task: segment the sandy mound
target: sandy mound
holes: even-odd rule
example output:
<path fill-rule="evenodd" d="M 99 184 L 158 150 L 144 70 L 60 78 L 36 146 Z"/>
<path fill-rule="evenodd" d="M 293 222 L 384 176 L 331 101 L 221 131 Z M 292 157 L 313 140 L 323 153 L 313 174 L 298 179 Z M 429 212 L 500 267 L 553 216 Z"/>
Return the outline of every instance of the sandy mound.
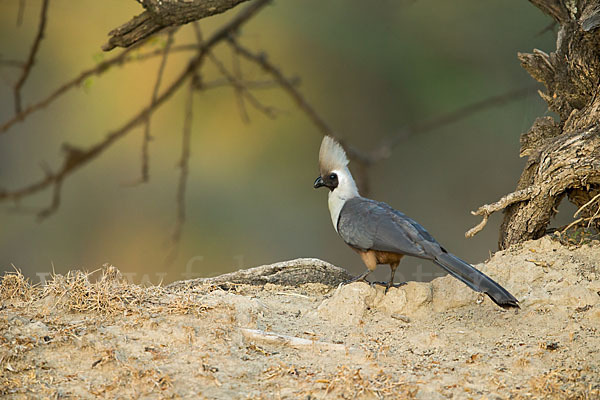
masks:
<path fill-rule="evenodd" d="M 321 284 L 317 278 L 331 270 L 331 285 L 345 277 L 345 272 L 318 260 L 299 260 L 265 267 L 220 279 L 187 281 L 164 288 L 130 286 L 115 267 L 108 267 L 99 281 L 79 272 L 56 277 L 44 287 L 30 287 L 20 274 L 5 274 L 0 287 L 0 395 L 10 398 L 51 397 L 238 398 L 534 398 L 600 398 L 600 244 L 567 247 L 546 237 L 499 253 L 478 267 L 506 287 L 522 302 L 520 311 L 505 311 L 451 277 L 438 278 L 430 283 L 411 282 L 384 295 L 381 287 L 359 283 L 338 287 Z M 252 278 L 253 285 L 239 283 Z"/>

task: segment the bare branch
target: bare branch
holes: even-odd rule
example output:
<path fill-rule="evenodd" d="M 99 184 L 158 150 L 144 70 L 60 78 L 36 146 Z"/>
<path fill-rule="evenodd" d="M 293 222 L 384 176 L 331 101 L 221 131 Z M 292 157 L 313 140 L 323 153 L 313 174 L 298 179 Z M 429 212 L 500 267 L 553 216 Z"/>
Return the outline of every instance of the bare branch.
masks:
<path fill-rule="evenodd" d="M 237 82 L 243 85 L 243 77 L 241 68 L 239 55 L 234 51 L 232 51 L 232 56 L 233 74 Z M 250 122 L 248 113 L 245 105 L 244 98 L 241 91 L 237 88 L 235 91 L 239 111 L 243 121 L 246 123 Z"/>
<path fill-rule="evenodd" d="M 251 104 L 258 110 L 262 112 L 270 118 L 274 118 L 276 115 L 276 111 L 271 107 L 263 105 L 256 97 L 252 95 L 242 83 L 238 81 L 236 77 L 228 71 L 221 61 L 216 58 L 213 53 L 209 53 L 208 56 L 209 58 L 217 68 L 222 75 L 227 79 L 234 88 L 234 89 L 241 97 L 246 97 Z"/>
<path fill-rule="evenodd" d="M 35 62 L 35 58 L 42 39 L 43 39 L 46 25 L 47 15 L 49 0 L 43 0 L 41 10 L 40 20 L 37 34 L 32 45 L 28 58 L 24 66 L 20 77 L 14 87 L 15 112 L 17 115 L 21 113 L 21 89 L 28 77 Z"/>
<path fill-rule="evenodd" d="M 211 1 L 199 0 L 172 0 L 168 1 L 160 0 L 139 0 L 146 10 L 142 14 L 135 16 L 132 20 L 109 32 L 109 41 L 101 47 L 105 51 L 109 51 L 116 47 L 129 47 L 147 38 L 157 32 L 167 27 L 174 26 L 178 26 L 210 16 L 222 13 L 248 0 L 215 0 Z"/>
<path fill-rule="evenodd" d="M 470 117 L 484 110 L 496 107 L 533 95 L 537 92 L 538 85 L 536 84 L 522 88 L 514 89 L 502 94 L 491 96 L 482 100 L 467 105 L 449 113 L 442 115 L 419 124 L 416 124 L 382 140 L 380 144 L 370 155 L 372 162 L 376 162 L 389 157 L 393 148 L 407 138 L 416 134 L 420 134 L 432 131 Z"/>
<path fill-rule="evenodd" d="M 323 135 L 329 135 L 336 138 L 344 147 L 351 158 L 360 162 L 367 164 L 371 164 L 371 159 L 365 154 L 352 146 L 348 145 L 344 140 L 337 136 L 325 121 L 314 109 L 308 102 L 296 87 L 291 80 L 286 78 L 280 70 L 268 61 L 265 54 L 255 54 L 247 49 L 231 36 L 229 42 L 236 52 L 248 60 L 258 65 L 267 73 L 273 77 L 276 82 L 278 82 L 282 89 L 293 99 L 296 104 Z"/>
<path fill-rule="evenodd" d="M 16 23 L 17 27 L 20 27 L 22 25 L 24 13 L 26 2 L 26 0 L 19 0 L 19 5 L 17 15 L 17 19 Z"/>
<path fill-rule="evenodd" d="M 512 204 L 530 199 L 532 195 L 535 191 L 539 191 L 539 188 L 530 186 L 530 187 L 511 193 L 503 197 L 495 203 L 483 205 L 478 210 L 470 212 L 474 215 L 482 216 L 483 220 L 477 225 L 465 233 L 465 238 L 471 238 L 482 230 L 487 223 L 489 216 L 493 213 L 504 209 Z"/>
<path fill-rule="evenodd" d="M 198 54 L 191 59 L 186 68 L 169 86 L 164 92 L 157 97 L 155 103 L 146 107 L 119 128 L 111 132 L 100 142 L 86 149 L 81 149 L 67 145 L 64 146 L 66 153 L 62 166 L 57 172 L 47 175 L 42 179 L 29 185 L 13 191 L 0 191 L 0 200 L 18 200 L 23 197 L 36 193 L 52 185 L 59 189 L 62 182 L 71 174 L 101 154 L 119 139 L 123 137 L 135 127 L 146 120 L 148 115 L 154 111 L 176 92 L 187 79 L 194 75 L 209 50 L 214 46 L 226 38 L 267 4 L 269 0 L 256 0 L 213 34 L 198 50 Z M 59 195 L 55 193 L 53 203 L 58 204 Z M 48 212 L 42 212 L 41 217 L 47 216 Z M 55 208 L 50 206 L 50 210 L 54 212 Z"/>
<path fill-rule="evenodd" d="M 570 19 L 568 11 L 561 0 L 529 0 L 532 4 L 539 8 L 545 13 L 549 15 L 557 21 L 562 23 L 566 22 Z"/>
<path fill-rule="evenodd" d="M 139 46 L 134 46 L 126 49 L 114 57 L 101 62 L 93 67 L 83 71 L 76 77 L 68 81 L 56 89 L 43 99 L 32 105 L 26 108 L 19 114 L 4 123 L 0 127 L 0 134 L 4 133 L 17 123 L 22 121 L 28 117 L 33 113 L 42 109 L 70 90 L 78 86 L 88 78 L 94 75 L 99 75 L 107 71 L 114 65 L 122 65 L 127 62 L 140 61 L 144 61 L 151 58 L 164 55 L 165 49 L 159 49 L 142 54 L 136 55 L 130 54 Z M 168 53 L 190 51 L 198 51 L 198 45 L 182 45 L 180 46 L 173 46 Z M 18 61 L 10 61 L 13 63 L 18 63 Z"/>
<path fill-rule="evenodd" d="M 84 80 L 93 75 L 105 72 L 110 66 L 121 63 L 125 60 L 126 55 L 134 49 L 133 47 L 125 50 L 120 54 L 111 59 L 102 62 L 96 66 L 87 70 L 81 72 L 78 76 L 62 85 L 49 94 L 47 97 L 29 106 L 23 110 L 17 115 L 0 125 L 0 134 L 7 132 L 10 128 L 18 122 L 21 122 L 31 114 L 43 108 L 71 89 L 81 84 Z"/>
<path fill-rule="evenodd" d="M 140 183 L 148 182 L 149 178 L 149 155 L 148 153 L 149 143 L 152 138 L 150 132 L 151 113 L 149 114 L 145 122 L 144 133 L 142 145 L 142 152 L 141 175 Z M 175 31 L 171 30 L 168 34 L 167 40 L 162 58 L 160 63 L 158 72 L 151 99 L 151 105 L 155 103 L 161 83 L 170 49 L 173 42 L 173 35 Z"/>
<path fill-rule="evenodd" d="M 187 183 L 189 172 L 189 165 L 192 121 L 193 113 L 193 97 L 195 89 L 198 87 L 199 77 L 195 76 L 190 82 L 188 94 L 186 101 L 184 123 L 182 134 L 182 147 L 181 156 L 179 164 L 180 172 L 177 190 L 177 215 L 176 224 L 172 236 L 172 240 L 173 246 L 172 250 L 167 258 L 167 265 L 173 262 L 177 255 L 182 232 L 185 221 L 186 214 L 185 213 L 186 209 L 185 202 Z"/>
<path fill-rule="evenodd" d="M 590 200 L 583 205 L 574 213 L 573 217 L 575 218 L 585 209 L 595 202 L 598 202 L 596 201 L 600 200 L 600 193 L 596 195 Z"/>
<path fill-rule="evenodd" d="M 58 210 L 60 204 L 62 184 L 62 179 L 56 179 L 53 184 L 53 194 L 51 204 L 46 208 L 41 210 L 38 214 L 38 220 L 40 221 L 46 218 L 51 215 Z"/>
<path fill-rule="evenodd" d="M 267 80 L 257 80 L 253 81 L 239 80 L 240 84 L 241 84 L 250 90 L 268 90 L 280 87 L 279 83 L 273 80 L 265 79 Z M 219 78 L 206 82 L 202 82 L 202 89 L 204 90 L 221 88 L 226 87 L 231 87 L 230 81 L 224 78 Z M 297 77 L 289 80 L 294 86 L 298 86 L 301 80 Z"/>
<path fill-rule="evenodd" d="M 17 68 L 23 68 L 24 66 L 24 62 L 16 60 L 6 59 L 2 59 L 0 55 L 0 66 L 3 66 Z"/>

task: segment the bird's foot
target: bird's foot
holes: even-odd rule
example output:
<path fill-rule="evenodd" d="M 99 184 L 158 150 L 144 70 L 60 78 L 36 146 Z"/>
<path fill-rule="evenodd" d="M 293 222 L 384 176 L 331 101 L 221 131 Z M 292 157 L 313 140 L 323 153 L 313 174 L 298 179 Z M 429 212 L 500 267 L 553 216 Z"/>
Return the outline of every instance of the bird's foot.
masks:
<path fill-rule="evenodd" d="M 366 280 L 366 277 L 369 275 L 370 271 L 367 271 L 362 274 L 355 277 L 345 282 L 343 282 L 343 285 L 345 285 L 360 281 L 368 283 L 371 285 L 374 284 Z"/>
<path fill-rule="evenodd" d="M 407 282 L 403 282 L 395 284 L 391 282 L 382 282 L 378 281 L 376 282 L 372 282 L 371 284 L 372 286 L 376 284 L 378 285 L 385 286 L 385 294 L 387 294 L 387 293 L 391 287 L 398 288 L 402 286 L 406 285 Z"/>

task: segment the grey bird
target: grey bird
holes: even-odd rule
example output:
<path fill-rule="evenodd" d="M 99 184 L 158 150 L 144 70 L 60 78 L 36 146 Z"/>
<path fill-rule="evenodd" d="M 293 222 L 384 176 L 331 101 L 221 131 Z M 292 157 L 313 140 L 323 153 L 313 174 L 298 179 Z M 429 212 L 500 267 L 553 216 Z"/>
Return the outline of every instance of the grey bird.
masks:
<path fill-rule="evenodd" d="M 326 187 L 330 190 L 328 196 L 328 203 L 333 226 L 344 241 L 361 256 L 367 270 L 350 282 L 365 280 L 369 273 L 376 269 L 377 264 L 389 264 L 391 271 L 390 279 L 386 286 L 386 293 L 393 284 L 395 272 L 403 256 L 407 255 L 432 261 L 475 291 L 484 293 L 502 308 L 519 307 L 518 300 L 505 289 L 489 277 L 446 250 L 418 223 L 385 203 L 362 197 L 348 168 L 348 159 L 342 146 L 331 137 L 325 136 L 320 147 L 319 158 L 320 176 L 314 181 L 314 188 Z"/>

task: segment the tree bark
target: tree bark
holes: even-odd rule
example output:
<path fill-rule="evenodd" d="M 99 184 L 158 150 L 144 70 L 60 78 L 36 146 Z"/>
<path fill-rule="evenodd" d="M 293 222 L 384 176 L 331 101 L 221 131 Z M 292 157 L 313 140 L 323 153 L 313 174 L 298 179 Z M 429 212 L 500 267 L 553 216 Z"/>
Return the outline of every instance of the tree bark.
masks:
<path fill-rule="evenodd" d="M 297 286 L 308 283 L 319 283 L 330 286 L 336 286 L 353 278 L 345 269 L 338 267 L 321 260 L 312 258 L 301 258 L 298 259 L 271 264 L 238 271 L 210 278 L 199 278 L 174 282 L 167 286 L 167 288 L 186 289 L 204 285 L 212 285 L 224 287 L 238 284 L 256 285 L 261 286 L 268 283 L 285 286 Z"/>
<path fill-rule="evenodd" d="M 146 10 L 141 14 L 134 17 L 128 22 L 109 32 L 110 39 L 101 47 L 105 52 L 118 47 L 129 47 L 168 27 L 178 26 L 210 16 L 222 13 L 248 0 L 137 0 Z"/>
<path fill-rule="evenodd" d="M 500 232 L 499 246 L 502 250 L 514 243 L 541 237 L 545 232 L 560 202 L 565 196 L 579 208 L 587 204 L 600 192 L 600 29 L 600 0 L 529 0 L 536 6 L 555 19 L 559 26 L 556 51 L 548 54 L 536 49 L 530 54 L 519 54 L 519 58 L 524 69 L 535 79 L 545 85 L 547 92 L 539 94 L 548 104 L 549 110 L 557 114 L 560 120 L 549 117 L 541 117 L 536 120 L 530 130 L 521 136 L 521 157 L 527 156 L 528 160 L 517 186 L 516 192 L 526 193 L 526 196 L 516 196 L 516 201 L 506 206 L 504 219 Z M 600 207 L 600 202 L 581 210 L 581 216 L 589 220 Z M 475 213 L 486 217 L 497 208 L 487 212 L 483 206 Z"/>

